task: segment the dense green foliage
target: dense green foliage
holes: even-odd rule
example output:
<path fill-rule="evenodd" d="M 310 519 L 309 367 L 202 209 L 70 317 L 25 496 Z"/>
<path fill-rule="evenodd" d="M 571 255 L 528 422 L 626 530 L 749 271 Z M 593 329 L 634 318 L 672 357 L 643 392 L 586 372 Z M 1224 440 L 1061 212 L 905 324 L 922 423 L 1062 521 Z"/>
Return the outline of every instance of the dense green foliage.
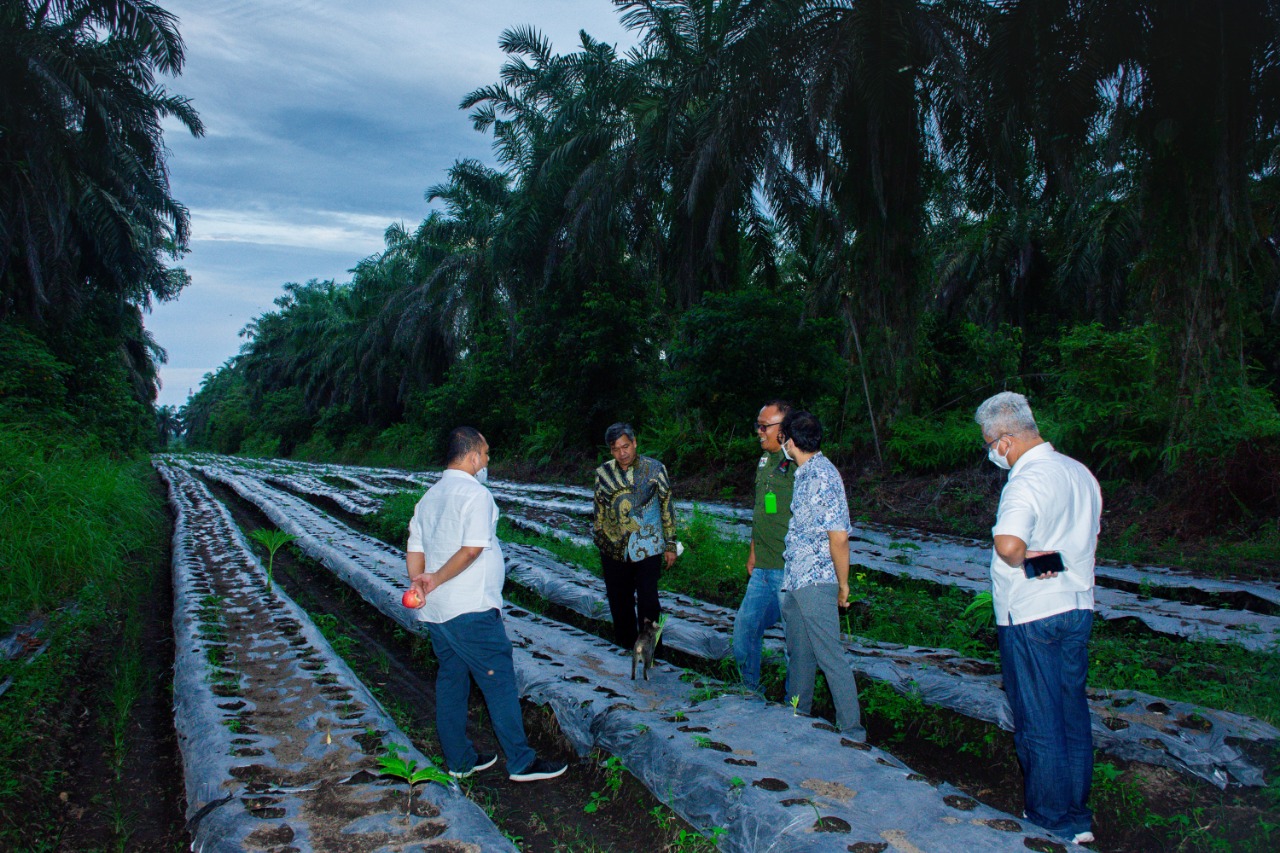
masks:
<path fill-rule="evenodd" d="M 298 454 L 314 458 L 433 461 L 443 432 L 460 421 L 476 424 L 505 452 L 536 462 L 590 456 L 608 422 L 627 418 L 639 426 L 646 450 L 663 449 L 676 477 L 733 457 L 752 442 L 745 426 L 764 398 L 782 395 L 820 413 L 837 450 L 912 470 L 946 470 L 976 458 L 970 414 L 983 397 L 1004 388 L 1027 392 L 1050 433 L 1104 474 L 1142 477 L 1199 459 L 1251 453 L 1280 433 L 1272 385 L 1280 372 L 1276 242 L 1280 220 L 1280 1 L 1046 3 L 1041 0 L 865 0 L 831 3 L 808 0 L 614 0 L 639 45 L 624 55 L 584 33 L 572 53 L 559 53 L 534 29 L 507 30 L 500 80 L 463 98 L 478 131 L 492 134 L 497 167 L 460 160 L 427 196 L 439 206 L 417 229 L 388 228 L 385 251 L 360 263 L 350 281 L 288 284 L 275 309 L 251 322 L 242 352 L 209 377 L 181 414 L 192 445 L 227 452 Z"/>
<path fill-rule="evenodd" d="M 84 588 L 110 583 L 126 572 L 132 554 L 156 544 L 156 533 L 164 528 L 163 510 L 147 485 L 151 475 L 146 461 L 119 462 L 71 443 L 49 449 L 44 438 L 0 424 L 0 493 L 5 495 L 5 509 L 0 515 L 0 564 L 6 568 L 0 575 L 0 635 L 31 612 L 45 612 L 80 594 Z"/>
<path fill-rule="evenodd" d="M 0 843 L 6 849 L 52 849 L 71 810 L 59 797 L 75 767 L 105 770 L 94 799 L 113 826 L 97 840 L 122 849 L 131 833 L 129 795 L 119 782 L 134 735 L 134 707 L 142 695 L 165 689 L 141 672 L 142 595 L 166 567 L 166 519 L 151 467 L 135 455 L 174 435 L 175 411 L 154 411 L 161 350 L 142 325 L 150 300 L 174 298 L 187 281 L 184 271 L 166 266 L 186 249 L 188 213 L 170 197 L 160 121 L 170 116 L 197 135 L 202 129 L 191 107 L 156 84 L 156 74 L 177 74 L 184 52 L 172 16 L 152 4 L 135 0 L 4 0 L 0 5 L 0 636 L 19 626 L 38 627 L 44 653 L 0 662 L 0 681 L 8 682 L 0 714 Z"/>
<path fill-rule="evenodd" d="M 168 117 L 198 136 L 204 129 L 187 100 L 170 94 L 156 82 L 157 75 L 180 73 L 185 52 L 172 15 L 151 3 L 132 0 L 8 0 L 0 5 L 0 345 L 0 382 L 5 392 L 0 420 L 60 418 L 66 403 L 72 428 L 93 432 L 107 451 L 120 452 L 151 444 L 155 432 L 156 364 L 165 354 L 143 327 L 142 313 L 153 301 L 174 298 L 188 281 L 185 271 L 166 265 L 186 251 L 189 214 L 170 194 L 161 123 Z"/>
<path fill-rule="evenodd" d="M 12 678 L 0 707 L 0 844 L 0 849 L 49 849 L 67 818 L 67 806 L 57 795 L 68 790 L 70 774 L 86 766 L 106 769 L 97 784 L 97 804 L 110 821 L 114 840 L 121 845 L 131 833 L 131 795 L 119 782 L 138 723 L 131 713 L 141 696 L 166 690 L 164 679 L 147 680 L 139 663 L 145 593 L 168 571 L 163 500 L 146 462 L 116 462 L 96 451 L 85 452 L 66 445 L 54 451 L 41 449 L 41 441 L 0 426 L 0 493 L 7 495 L 0 516 L 0 582 L 0 636 L 37 615 L 43 619 L 38 637 L 46 646 L 40 655 L 0 661 L 0 682 Z"/>

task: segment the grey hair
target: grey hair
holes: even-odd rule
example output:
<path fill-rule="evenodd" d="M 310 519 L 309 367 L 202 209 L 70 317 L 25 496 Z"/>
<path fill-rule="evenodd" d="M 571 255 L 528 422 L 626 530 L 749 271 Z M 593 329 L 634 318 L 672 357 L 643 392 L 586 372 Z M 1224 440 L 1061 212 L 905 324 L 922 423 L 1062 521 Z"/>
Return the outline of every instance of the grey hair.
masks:
<path fill-rule="evenodd" d="M 1017 436 L 1030 436 L 1039 437 L 1039 430 L 1027 399 L 1021 394 L 1005 391 L 990 397 L 979 406 L 975 415 L 975 420 L 980 426 L 985 436 L 991 436 L 1009 434 Z"/>
<path fill-rule="evenodd" d="M 625 435 L 634 443 L 636 439 L 634 430 L 630 424 L 625 422 L 617 422 L 608 427 L 605 433 L 605 442 L 607 446 L 612 447 L 612 444 Z"/>

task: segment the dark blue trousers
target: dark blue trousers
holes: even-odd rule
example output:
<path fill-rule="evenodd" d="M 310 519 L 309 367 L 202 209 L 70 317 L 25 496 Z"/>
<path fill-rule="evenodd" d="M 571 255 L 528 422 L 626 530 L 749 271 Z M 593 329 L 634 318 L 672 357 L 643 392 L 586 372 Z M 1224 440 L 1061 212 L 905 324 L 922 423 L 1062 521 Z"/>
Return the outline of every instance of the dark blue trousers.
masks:
<path fill-rule="evenodd" d="M 1093 619 L 1092 610 L 1074 610 L 1022 624 L 997 628 L 1005 691 L 1010 703 L 1015 729 L 1015 746 L 1023 769 L 1026 817 L 1032 822 L 1067 839 L 1091 829 L 1091 812 L 1087 805 L 1092 781 L 1093 755 L 1090 715 L 1085 691 L 1088 666 L 1087 646 Z"/>
<path fill-rule="evenodd" d="M 497 738 L 505 756 L 508 773 L 521 773 L 534 762 L 536 754 L 527 741 L 512 660 L 512 648 L 497 608 L 481 612 L 463 614 L 443 623 L 427 623 L 433 649 L 439 663 L 436 685 L 436 716 L 437 730 L 448 769 L 465 773 L 475 766 L 478 754 L 466 732 L 471 682 L 473 678 L 481 688 Z"/>

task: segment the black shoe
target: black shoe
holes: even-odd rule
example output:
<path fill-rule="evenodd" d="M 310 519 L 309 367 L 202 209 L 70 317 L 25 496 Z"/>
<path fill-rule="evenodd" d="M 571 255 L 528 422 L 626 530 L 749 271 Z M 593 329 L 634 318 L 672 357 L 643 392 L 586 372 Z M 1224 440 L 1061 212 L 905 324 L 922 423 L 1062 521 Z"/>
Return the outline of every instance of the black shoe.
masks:
<path fill-rule="evenodd" d="M 552 779 L 558 777 L 566 772 L 568 765 L 562 762 L 553 762 L 542 759 L 535 759 L 533 763 L 522 772 L 509 774 L 509 780 L 517 782 L 528 782 Z"/>
<path fill-rule="evenodd" d="M 486 754 L 482 753 L 477 755 L 476 762 L 470 770 L 464 771 L 458 771 L 448 770 L 450 776 L 461 779 L 469 777 L 475 773 L 490 768 L 496 763 L 498 757 L 495 753 Z"/>

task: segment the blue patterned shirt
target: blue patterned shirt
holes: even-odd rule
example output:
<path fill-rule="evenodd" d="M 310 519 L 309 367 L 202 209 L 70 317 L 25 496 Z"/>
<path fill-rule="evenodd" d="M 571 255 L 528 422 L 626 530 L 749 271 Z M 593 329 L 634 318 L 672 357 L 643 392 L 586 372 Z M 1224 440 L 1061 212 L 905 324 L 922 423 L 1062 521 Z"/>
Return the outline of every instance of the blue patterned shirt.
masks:
<path fill-rule="evenodd" d="M 795 472 L 792 506 L 792 517 L 786 538 L 784 555 L 785 569 L 783 589 L 790 590 L 821 583 L 839 583 L 830 549 L 829 531 L 850 530 L 849 508 L 843 481 L 836 467 L 819 451 Z"/>

